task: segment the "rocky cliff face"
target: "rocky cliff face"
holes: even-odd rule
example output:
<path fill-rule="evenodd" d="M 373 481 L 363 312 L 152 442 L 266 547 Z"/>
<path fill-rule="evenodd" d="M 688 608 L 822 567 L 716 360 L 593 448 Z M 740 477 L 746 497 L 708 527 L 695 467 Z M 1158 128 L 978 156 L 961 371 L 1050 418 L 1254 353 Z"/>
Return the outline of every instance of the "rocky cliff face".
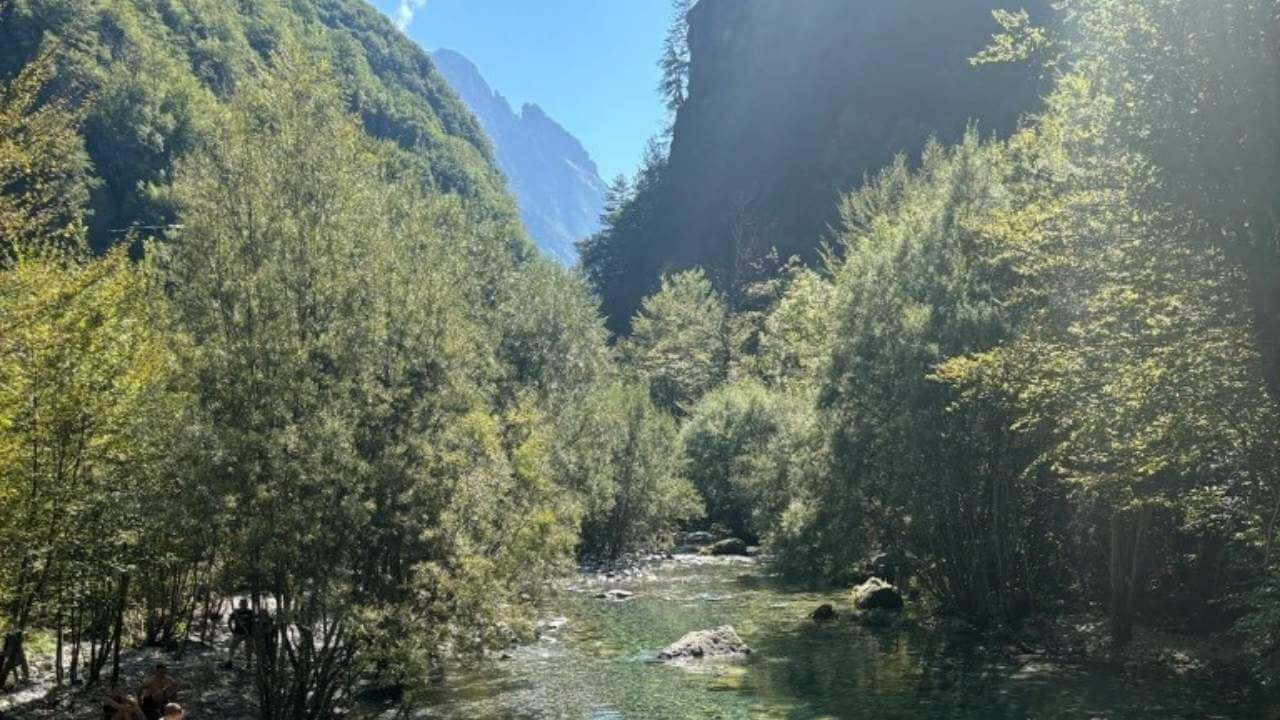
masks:
<path fill-rule="evenodd" d="M 614 274 L 625 279 L 602 291 L 606 313 L 615 329 L 622 329 L 643 295 L 656 289 L 660 274 L 700 264 L 724 289 L 731 289 L 743 268 L 774 247 L 783 261 L 793 254 L 812 261 L 838 221 L 838 199 L 901 152 L 916 157 L 930 136 L 947 143 L 958 139 L 971 121 L 985 134 L 1004 135 L 1014 128 L 1021 114 L 1036 107 L 1039 86 L 1034 72 L 1026 67 L 972 66 L 968 59 L 984 48 L 998 28 L 991 15 L 992 9 L 1025 7 L 1040 19 L 1049 15 L 1047 0 L 699 0 L 687 18 L 690 61 L 687 98 L 675 117 L 669 160 L 643 220 L 610 252 L 628 265 Z"/>
<path fill-rule="evenodd" d="M 436 66 L 479 120 L 493 145 L 498 164 L 507 179 L 510 192 L 516 197 L 527 232 L 545 253 L 568 265 L 576 259 L 575 242 L 597 231 L 607 189 L 590 157 L 578 140 L 533 104 L 525 104 L 517 115 L 504 97 L 489 86 L 473 63 L 463 56 L 450 50 L 439 50 L 432 54 Z"/>
<path fill-rule="evenodd" d="M 679 246 L 697 250 L 690 259 L 713 260 L 731 250 L 727 242 L 734 226 L 751 228 L 758 241 L 787 253 L 810 254 L 836 216 L 837 196 L 859 185 L 864 175 L 885 165 L 899 152 L 918 153 L 930 135 L 947 142 L 957 139 L 971 121 L 986 133 L 1005 134 L 1013 128 L 1020 114 L 1033 106 L 1036 96 L 1034 77 L 1026 67 L 973 67 L 967 60 L 985 46 L 996 27 L 991 9 L 1028 4 L 1018 0 L 809 0 L 797 5 L 766 0 L 702 0 L 691 10 L 689 38 L 691 58 L 689 99 L 677 116 L 667 179 Z M 712 241 L 713 247 L 695 248 L 703 237 Z"/>

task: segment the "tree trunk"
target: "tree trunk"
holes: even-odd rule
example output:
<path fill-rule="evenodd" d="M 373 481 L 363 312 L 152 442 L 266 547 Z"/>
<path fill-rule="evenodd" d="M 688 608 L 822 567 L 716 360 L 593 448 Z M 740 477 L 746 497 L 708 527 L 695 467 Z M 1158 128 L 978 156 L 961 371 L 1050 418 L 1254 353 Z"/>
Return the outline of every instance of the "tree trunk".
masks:
<path fill-rule="evenodd" d="M 112 640 L 113 652 L 113 662 L 111 680 L 112 687 L 118 686 L 119 678 L 121 639 L 123 620 L 127 599 L 130 577 L 127 572 L 121 576 L 115 623 Z"/>
<path fill-rule="evenodd" d="M 64 632 L 63 609 L 60 601 L 56 622 L 56 642 L 55 665 L 55 682 L 57 686 L 62 686 L 64 678 L 63 675 L 64 651 Z"/>
<path fill-rule="evenodd" d="M 1145 569 L 1143 548 L 1144 538 L 1151 516 L 1151 507 L 1143 506 L 1128 515 L 1132 522 L 1126 522 L 1126 513 L 1117 512 L 1112 515 L 1110 534 L 1110 602 L 1111 610 L 1110 627 L 1112 644 L 1117 647 L 1125 646 L 1132 640 L 1134 619 L 1138 597 Z"/>
<path fill-rule="evenodd" d="M 72 624 L 72 653 L 69 671 L 69 679 L 71 684 L 74 685 L 78 682 L 78 674 L 81 649 L 81 640 L 82 636 L 81 627 L 81 618 L 82 614 L 80 601 L 77 601 L 73 615 Z"/>

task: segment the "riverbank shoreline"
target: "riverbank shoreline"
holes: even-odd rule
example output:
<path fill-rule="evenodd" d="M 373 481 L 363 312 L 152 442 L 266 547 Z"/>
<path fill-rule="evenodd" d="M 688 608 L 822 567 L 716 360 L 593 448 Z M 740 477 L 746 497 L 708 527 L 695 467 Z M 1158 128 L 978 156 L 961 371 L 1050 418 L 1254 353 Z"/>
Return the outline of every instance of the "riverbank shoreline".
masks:
<path fill-rule="evenodd" d="M 192 640 L 179 650 L 151 647 L 127 649 L 121 653 L 120 688 L 131 695 L 158 662 L 165 664 L 173 677 L 183 683 L 178 699 L 193 720 L 251 720 L 256 717 L 253 678 L 239 663 L 234 670 L 223 669 L 226 658 L 225 644 L 211 645 Z M 93 686 L 77 685 L 55 686 L 52 658 L 33 657 L 31 682 L 0 696 L 0 720 L 74 720 L 102 717 L 102 700 L 111 685 L 105 680 Z"/>

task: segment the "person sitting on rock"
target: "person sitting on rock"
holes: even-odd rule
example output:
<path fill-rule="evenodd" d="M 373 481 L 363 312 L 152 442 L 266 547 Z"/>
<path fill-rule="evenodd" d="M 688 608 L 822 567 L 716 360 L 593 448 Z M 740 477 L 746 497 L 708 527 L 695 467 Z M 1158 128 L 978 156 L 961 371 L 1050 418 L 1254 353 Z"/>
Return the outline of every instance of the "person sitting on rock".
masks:
<path fill-rule="evenodd" d="M 233 668 L 233 661 L 237 650 L 242 644 L 245 650 L 246 666 L 251 668 L 253 655 L 253 640 L 252 636 L 255 618 L 254 612 L 250 609 L 248 599 L 241 598 L 237 609 L 232 612 L 228 618 L 228 625 L 232 637 L 227 660 L 224 667 L 228 669 Z"/>
<path fill-rule="evenodd" d="M 135 700 L 116 689 L 112 689 L 107 695 L 103 703 L 103 720 L 137 720 L 144 715 Z"/>
<path fill-rule="evenodd" d="M 166 665 L 161 663 L 156 665 L 153 673 L 140 687 L 138 695 L 141 701 L 141 709 L 146 720 L 160 720 L 164 707 L 175 700 L 182 683 L 170 676 Z"/>
<path fill-rule="evenodd" d="M 165 720 L 183 720 L 185 717 L 185 713 L 182 707 L 176 703 L 168 703 L 164 708 L 162 719 Z"/>

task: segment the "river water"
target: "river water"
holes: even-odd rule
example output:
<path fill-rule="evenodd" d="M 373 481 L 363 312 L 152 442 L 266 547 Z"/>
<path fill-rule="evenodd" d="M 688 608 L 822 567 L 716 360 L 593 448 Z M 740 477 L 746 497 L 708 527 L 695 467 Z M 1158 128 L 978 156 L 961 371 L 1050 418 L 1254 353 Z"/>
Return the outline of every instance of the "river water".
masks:
<path fill-rule="evenodd" d="M 615 583 L 585 577 L 556 598 L 547 613 L 564 617 L 564 625 L 536 642 L 512 651 L 509 658 L 450 675 L 431 693 L 424 718 L 522 720 L 723 719 L 920 718 L 958 720 L 992 720 L 1077 718 L 1085 720 L 1192 719 L 1256 720 L 1280 718 L 1276 709 L 1247 703 L 1217 688 L 1168 677 L 1135 680 L 1107 668 L 1061 665 L 1030 657 L 997 659 L 973 645 L 923 630 L 877 630 L 843 619 L 819 625 L 807 619 L 808 612 L 825 601 L 847 609 L 847 592 L 816 593 L 788 591 L 767 574 L 767 567 L 747 559 L 685 558 L 650 568 L 637 578 Z M 747 662 L 687 669 L 655 662 L 656 652 L 688 631 L 731 624 L 754 650 Z M 622 602 L 594 598 L 596 591 L 616 587 L 636 593 Z"/>

